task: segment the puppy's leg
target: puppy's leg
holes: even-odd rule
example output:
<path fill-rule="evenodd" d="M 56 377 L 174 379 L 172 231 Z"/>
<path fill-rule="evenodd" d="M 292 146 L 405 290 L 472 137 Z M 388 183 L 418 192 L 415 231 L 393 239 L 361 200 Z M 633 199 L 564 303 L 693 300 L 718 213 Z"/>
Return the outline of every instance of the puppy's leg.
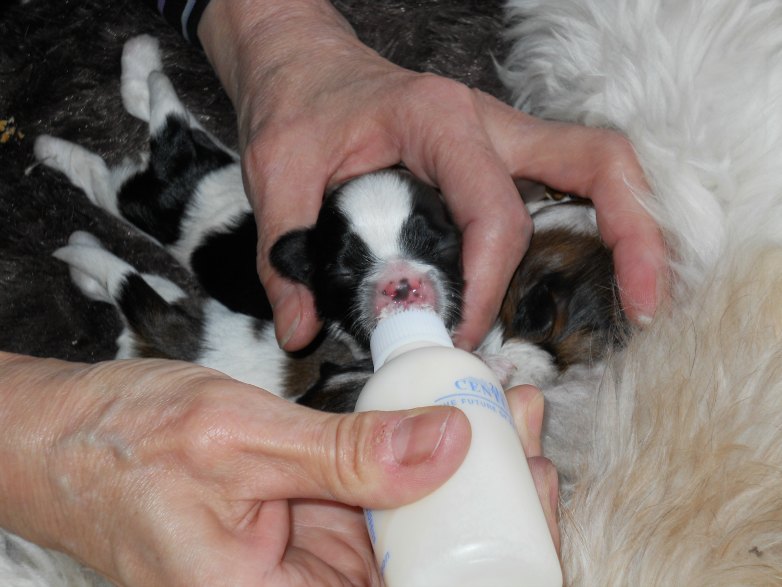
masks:
<path fill-rule="evenodd" d="M 151 71 L 148 77 L 149 99 L 149 124 L 150 134 L 153 139 L 163 133 L 170 117 L 175 117 L 181 119 L 181 123 L 184 128 L 190 128 L 188 112 L 179 99 L 168 77 L 160 71 Z"/>
<path fill-rule="evenodd" d="M 35 156 L 41 163 L 66 175 L 70 182 L 77 187 L 83 190 L 92 203 L 105 209 L 115 215 L 119 215 L 117 204 L 116 178 L 101 157 L 76 144 L 48 135 L 42 135 L 36 139 L 34 147 Z"/>
<path fill-rule="evenodd" d="M 123 49 L 122 62 L 121 93 L 124 106 L 129 113 L 135 117 L 150 123 L 150 135 L 160 128 L 160 120 L 155 123 L 151 119 L 155 109 L 163 113 L 163 120 L 168 113 L 177 113 L 187 122 L 187 126 L 205 133 L 211 141 L 218 145 L 225 151 L 230 152 L 217 138 L 207 132 L 193 115 L 180 104 L 172 87 L 167 88 L 165 92 L 151 95 L 154 91 L 150 86 L 154 83 L 150 79 L 151 74 L 156 73 L 162 75 L 163 68 L 158 40 L 148 35 L 141 35 L 128 40 Z"/>
<path fill-rule="evenodd" d="M 166 246 L 173 246 L 184 236 L 183 223 L 187 215 L 200 216 L 198 203 L 193 202 L 205 179 L 215 172 L 235 163 L 236 158 L 204 132 L 191 126 L 191 117 L 177 96 L 169 79 L 161 71 L 150 71 L 147 76 L 150 140 L 150 151 L 147 168 L 124 182 L 118 194 L 118 207 L 122 216 Z M 136 88 L 138 84 L 129 82 L 132 77 L 128 74 L 124 87 Z M 139 66 L 133 69 L 135 77 L 142 75 L 145 71 Z M 128 95 L 138 91 L 128 89 Z"/>
<path fill-rule="evenodd" d="M 68 246 L 56 250 L 52 255 L 68 264 L 72 280 L 87 297 L 94 300 L 114 304 L 114 296 L 125 276 L 135 271 L 133 267 L 113 255 L 103 248 L 99 240 L 91 234 L 83 231 L 76 231 L 70 236 Z"/>
<path fill-rule="evenodd" d="M 238 161 L 238 155 L 228 148 L 213 135 L 207 131 L 182 103 L 177 95 L 169 78 L 162 71 L 154 70 L 149 73 L 147 80 L 149 96 L 149 118 L 150 134 L 153 138 L 164 128 L 169 116 L 175 116 L 181 119 L 185 126 L 193 130 L 197 139 L 206 139 L 205 142 L 218 149 L 228 155 L 234 160 Z"/>
<path fill-rule="evenodd" d="M 123 48 L 121 63 L 122 68 L 121 81 L 121 95 L 126 110 L 135 117 L 147 122 L 150 118 L 150 100 L 148 82 L 149 74 L 154 71 L 162 71 L 162 62 L 160 57 L 159 44 L 158 40 L 148 35 L 141 35 L 127 41 Z"/>
<path fill-rule="evenodd" d="M 91 299 L 110 303 L 117 308 L 127 328 L 118 340 L 119 351 L 118 358 L 139 357 L 157 357 L 194 361 L 199 356 L 201 346 L 202 316 L 198 304 L 187 304 L 187 296 L 178 286 L 159 276 L 142 275 L 134 267 L 107 251 L 95 237 L 86 232 L 74 232 L 67 245 L 54 252 L 55 257 L 69 264 L 73 282 Z"/>

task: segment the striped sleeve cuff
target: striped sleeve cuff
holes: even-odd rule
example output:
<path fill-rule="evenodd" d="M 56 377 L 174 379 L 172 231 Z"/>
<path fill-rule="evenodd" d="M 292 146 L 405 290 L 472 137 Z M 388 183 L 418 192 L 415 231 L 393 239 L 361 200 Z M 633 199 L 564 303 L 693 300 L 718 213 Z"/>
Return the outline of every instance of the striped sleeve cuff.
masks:
<path fill-rule="evenodd" d="M 154 4 L 158 11 L 182 36 L 186 40 L 190 43 L 200 48 L 201 45 L 197 35 L 197 28 L 201 18 L 209 0 L 147 0 L 148 3 Z"/>

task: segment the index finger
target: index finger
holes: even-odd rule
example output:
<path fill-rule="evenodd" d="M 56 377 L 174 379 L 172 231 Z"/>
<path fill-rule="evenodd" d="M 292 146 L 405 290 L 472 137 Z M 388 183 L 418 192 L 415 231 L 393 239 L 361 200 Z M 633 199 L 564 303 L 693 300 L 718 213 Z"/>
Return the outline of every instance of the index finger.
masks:
<path fill-rule="evenodd" d="M 591 199 L 595 206 L 599 231 L 604 242 L 612 251 L 622 304 L 629 318 L 637 322 L 644 322 L 651 318 L 666 287 L 666 254 L 660 231 L 641 201 L 650 192 L 642 170 L 628 139 L 609 130 L 538 120 L 486 96 L 486 107 L 493 114 L 487 117 L 487 126 L 495 145 L 514 176 L 536 180 L 564 192 L 574 193 Z"/>
<path fill-rule="evenodd" d="M 506 166 L 493 149 L 474 108 L 468 106 L 460 113 L 465 116 L 458 120 L 437 119 L 438 129 L 424 135 L 435 139 L 418 143 L 411 142 L 412 150 L 403 154 L 404 163 L 419 177 L 427 178 L 440 188 L 456 223 L 463 232 L 463 270 L 465 281 L 463 319 L 454 337 L 454 343 L 461 347 L 471 349 L 479 344 L 495 320 L 511 278 L 528 246 L 532 231 L 531 221 L 518 191 Z M 474 93 L 470 92 L 469 105 L 473 106 Z M 415 148 L 425 150 L 418 153 Z"/>
<path fill-rule="evenodd" d="M 528 246 L 532 231 L 531 221 L 519 194 L 506 170 L 487 161 L 485 165 L 486 172 L 479 175 L 474 175 L 469 179 L 481 177 L 478 186 L 467 180 L 459 181 L 458 173 L 454 173 L 441 180 L 441 186 L 456 221 L 463 229 L 463 259 L 465 280 L 463 320 L 454 336 L 454 341 L 457 346 L 469 349 L 475 348 L 481 341 L 495 320 L 511 278 Z M 474 169 L 480 170 L 482 165 L 473 163 Z"/>

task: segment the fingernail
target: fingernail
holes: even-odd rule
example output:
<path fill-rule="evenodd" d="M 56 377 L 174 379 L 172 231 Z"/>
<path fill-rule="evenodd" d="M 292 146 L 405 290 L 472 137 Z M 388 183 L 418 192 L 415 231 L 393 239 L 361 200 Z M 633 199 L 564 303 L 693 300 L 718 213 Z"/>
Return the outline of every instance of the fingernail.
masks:
<path fill-rule="evenodd" d="M 543 393 L 538 389 L 530 401 L 527 413 L 527 424 L 529 432 L 539 438 L 542 433 L 543 419 L 542 415 L 545 409 L 545 399 Z"/>
<path fill-rule="evenodd" d="M 646 296 L 641 299 L 637 306 L 636 315 L 636 322 L 643 327 L 648 326 L 653 320 L 661 301 L 667 297 L 668 293 L 668 281 L 665 269 L 654 265 L 654 261 L 650 261 L 650 267 L 647 272 L 652 283 L 647 283 L 644 290 L 648 292 Z"/>
<path fill-rule="evenodd" d="M 636 293 L 635 298 L 630 298 L 629 295 L 623 292 L 622 301 L 626 315 L 630 321 L 638 326 L 644 327 L 651 323 L 656 307 L 656 299 L 648 292 L 656 287 L 654 284 L 647 284 L 642 288 L 638 287 L 638 291 L 643 291 L 643 294 Z"/>
<path fill-rule="evenodd" d="M 559 476 L 556 467 L 551 463 L 546 472 L 546 481 L 549 492 L 548 498 L 549 500 L 549 504 L 552 513 L 556 515 L 559 503 Z"/>
<path fill-rule="evenodd" d="M 277 336 L 278 344 L 283 349 L 294 335 L 300 324 L 301 318 L 299 311 L 298 297 L 294 293 L 287 296 L 274 307 L 275 321 L 281 324 L 289 323 L 288 327 L 282 334 Z"/>
<path fill-rule="evenodd" d="M 285 332 L 282 337 L 278 338 L 278 344 L 280 348 L 284 348 L 292 338 L 297 330 L 301 320 L 299 315 L 297 315 L 294 320 L 289 327 Z"/>
<path fill-rule="evenodd" d="M 655 292 L 654 296 L 649 295 L 636 303 L 635 310 L 635 322 L 642 327 L 648 326 L 652 321 L 656 311 L 659 295 Z M 660 287 L 655 283 L 655 290 Z"/>
<path fill-rule="evenodd" d="M 392 448 L 395 459 L 399 464 L 406 466 L 412 466 L 420 464 L 430 459 L 437 450 L 444 436 L 450 416 L 450 410 L 432 409 L 404 418 L 397 424 L 392 437 Z"/>
<path fill-rule="evenodd" d="M 639 314 L 636 318 L 638 325 L 644 327 L 649 325 L 652 321 L 652 316 L 647 314 Z"/>

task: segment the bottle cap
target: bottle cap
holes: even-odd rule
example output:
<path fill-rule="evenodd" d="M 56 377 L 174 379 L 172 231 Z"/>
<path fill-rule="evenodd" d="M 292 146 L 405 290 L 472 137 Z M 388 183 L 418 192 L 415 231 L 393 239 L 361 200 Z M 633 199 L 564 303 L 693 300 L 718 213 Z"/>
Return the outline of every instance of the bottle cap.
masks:
<path fill-rule="evenodd" d="M 453 347 L 453 342 L 441 318 L 433 310 L 409 309 L 396 312 L 380 320 L 370 339 L 371 355 L 375 371 L 383 365 L 390 354 L 402 346 L 413 343 L 422 342 L 440 346 Z"/>

